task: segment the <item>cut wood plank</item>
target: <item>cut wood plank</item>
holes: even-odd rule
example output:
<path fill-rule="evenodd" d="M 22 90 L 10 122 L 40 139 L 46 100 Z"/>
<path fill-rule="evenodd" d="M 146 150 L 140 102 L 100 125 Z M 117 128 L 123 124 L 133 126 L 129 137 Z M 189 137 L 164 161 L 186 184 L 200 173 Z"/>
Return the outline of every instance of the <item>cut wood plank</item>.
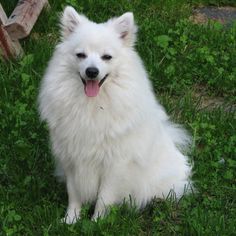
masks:
<path fill-rule="evenodd" d="M 0 25 L 5 24 L 7 20 L 7 16 L 0 3 Z"/>
<path fill-rule="evenodd" d="M 19 1 L 16 7 L 5 24 L 4 28 L 8 33 L 12 39 L 20 39 L 25 37 L 28 36 L 39 15 L 43 8 L 43 7 L 48 5 L 48 0 L 19 0 Z"/>
<path fill-rule="evenodd" d="M 9 59 L 11 57 L 15 57 L 13 58 L 20 57 L 22 54 L 23 56 L 23 49 L 22 49 L 18 40 L 12 40 L 3 26 L 6 22 L 7 21 L 7 17 L 0 3 L 0 50 L 1 48 L 0 53 L 5 59 Z"/>

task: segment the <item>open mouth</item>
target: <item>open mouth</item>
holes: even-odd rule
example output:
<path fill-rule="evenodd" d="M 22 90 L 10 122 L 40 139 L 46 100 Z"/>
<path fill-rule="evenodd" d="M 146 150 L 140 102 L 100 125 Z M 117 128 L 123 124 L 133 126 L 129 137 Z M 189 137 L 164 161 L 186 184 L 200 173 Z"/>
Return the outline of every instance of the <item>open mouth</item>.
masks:
<path fill-rule="evenodd" d="M 105 75 L 103 79 L 99 81 L 95 79 L 91 80 L 86 80 L 82 77 L 80 73 L 79 74 L 81 79 L 84 85 L 84 89 L 85 93 L 88 97 L 94 97 L 98 95 L 100 88 L 106 79 L 108 75 L 108 74 Z"/>

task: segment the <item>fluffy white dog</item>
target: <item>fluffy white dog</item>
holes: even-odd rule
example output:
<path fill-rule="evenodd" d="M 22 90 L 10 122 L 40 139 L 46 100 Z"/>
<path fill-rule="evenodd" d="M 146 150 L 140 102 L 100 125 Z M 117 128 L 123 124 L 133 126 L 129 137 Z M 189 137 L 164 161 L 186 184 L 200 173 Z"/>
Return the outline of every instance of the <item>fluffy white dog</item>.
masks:
<path fill-rule="evenodd" d="M 132 13 L 126 13 L 119 17 L 111 19 L 104 23 L 98 24 L 77 13 L 72 7 L 66 7 L 62 16 L 61 25 L 62 40 L 57 46 L 42 82 L 39 98 L 39 108 L 42 119 L 46 121 L 49 127 L 52 147 L 58 166 L 62 169 L 66 180 L 69 203 L 65 219 L 66 223 L 74 223 L 79 217 L 82 204 L 86 202 L 96 202 L 93 219 L 105 214 L 107 207 L 113 204 L 118 204 L 131 197 L 137 207 L 144 207 L 153 197 L 164 198 L 172 189 L 179 198 L 188 184 L 191 168 L 186 157 L 181 152 L 188 142 L 188 138 L 183 130 L 171 123 L 163 108 L 156 100 L 142 62 L 134 49 L 136 29 Z"/>

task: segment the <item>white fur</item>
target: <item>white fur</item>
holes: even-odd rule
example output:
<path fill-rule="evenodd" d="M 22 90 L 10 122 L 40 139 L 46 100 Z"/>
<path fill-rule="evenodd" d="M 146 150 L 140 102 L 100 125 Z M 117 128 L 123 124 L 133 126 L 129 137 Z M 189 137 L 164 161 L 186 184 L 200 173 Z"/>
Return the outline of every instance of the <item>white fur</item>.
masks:
<path fill-rule="evenodd" d="M 39 108 L 42 119 L 48 123 L 53 151 L 58 166 L 62 169 L 66 179 L 69 203 L 65 221 L 72 224 L 79 217 L 81 205 L 86 202 L 96 202 L 95 210 L 93 218 L 104 215 L 107 206 L 120 203 L 125 199 L 129 199 L 130 196 L 138 207 L 144 207 L 153 197 L 164 198 L 173 188 L 178 198 L 182 195 L 189 180 L 191 169 L 186 156 L 181 153 L 188 139 L 184 131 L 171 123 L 163 108 L 156 100 L 142 62 L 133 47 L 135 40 L 136 27 L 134 23 L 132 13 L 127 13 L 118 18 L 114 18 L 103 24 L 97 24 L 80 15 L 71 7 L 67 7 L 62 17 L 62 31 L 63 41 L 57 46 L 42 82 L 39 98 Z M 98 79 L 102 79 L 104 75 L 109 74 L 96 97 L 87 97 L 84 92 L 84 88 L 79 73 L 85 76 L 85 69 L 89 66 L 96 66 L 100 71 Z M 112 55 L 111 61 L 105 61 L 100 58 L 105 53 Z M 83 51 L 88 57 L 84 59 L 77 58 L 76 53 Z"/>

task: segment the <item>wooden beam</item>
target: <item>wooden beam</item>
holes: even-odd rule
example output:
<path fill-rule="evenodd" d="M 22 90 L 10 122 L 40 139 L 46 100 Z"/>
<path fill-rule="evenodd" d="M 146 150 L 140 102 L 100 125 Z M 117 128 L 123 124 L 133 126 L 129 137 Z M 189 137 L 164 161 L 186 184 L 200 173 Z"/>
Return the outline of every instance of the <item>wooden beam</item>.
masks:
<path fill-rule="evenodd" d="M 8 33 L 12 39 L 20 39 L 25 37 L 28 36 L 31 30 L 44 6 L 45 6 L 49 5 L 47 0 L 19 0 L 17 5 L 16 7 L 5 24 L 4 28 Z"/>
<path fill-rule="evenodd" d="M 0 3 L 0 23 L 1 25 L 6 23 L 7 20 L 7 16 Z"/>
<path fill-rule="evenodd" d="M 7 21 L 7 17 L 0 3 L 0 54 L 6 59 L 7 59 L 11 57 L 21 57 L 19 56 L 23 55 L 23 49 L 22 49 L 18 40 L 12 40 L 3 26 L 6 22 Z"/>

